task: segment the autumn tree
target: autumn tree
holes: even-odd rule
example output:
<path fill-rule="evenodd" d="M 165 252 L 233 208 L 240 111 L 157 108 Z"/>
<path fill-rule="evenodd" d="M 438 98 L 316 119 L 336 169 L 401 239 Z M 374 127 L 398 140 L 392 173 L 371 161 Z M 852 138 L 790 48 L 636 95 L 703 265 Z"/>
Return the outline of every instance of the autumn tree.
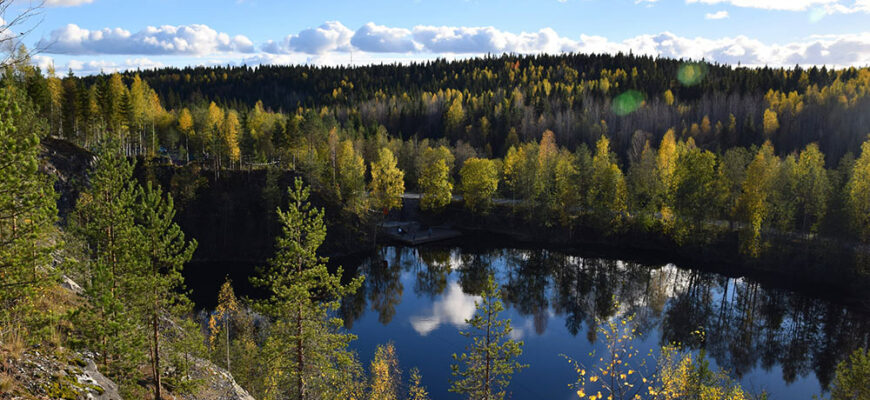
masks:
<path fill-rule="evenodd" d="M 674 209 L 677 219 L 674 231 L 674 236 L 679 243 L 687 240 L 690 234 L 694 234 L 694 240 L 701 242 L 709 239 L 702 232 L 705 224 L 711 222 L 718 214 L 720 206 L 723 202 L 724 190 L 721 186 L 721 180 L 718 175 L 717 162 L 714 154 L 690 145 L 679 155 L 674 173 Z"/>
<path fill-rule="evenodd" d="M 656 167 L 657 161 L 656 153 L 646 141 L 637 161 L 630 165 L 626 180 L 629 191 L 629 206 L 636 215 L 641 227 L 648 230 L 652 228 L 656 220 L 656 216 L 660 209 L 662 202 L 662 189 Z"/>
<path fill-rule="evenodd" d="M 554 214 L 559 216 L 559 221 L 563 227 L 572 228 L 575 220 L 582 210 L 581 193 L 583 189 L 581 181 L 581 175 L 576 162 L 575 155 L 566 151 L 561 151 L 555 164 L 554 169 L 554 201 L 549 205 L 553 211 Z"/>
<path fill-rule="evenodd" d="M 656 173 L 658 180 L 657 184 L 661 203 L 659 211 L 666 233 L 673 227 L 673 200 L 675 188 L 674 175 L 676 168 L 678 155 L 674 129 L 672 128 L 665 133 L 658 149 L 656 159 Z"/>
<path fill-rule="evenodd" d="M 826 214 L 831 190 L 831 185 L 829 181 L 828 172 L 825 168 L 825 159 L 817 144 L 813 143 L 807 146 L 800 154 L 797 165 L 796 188 L 795 192 L 801 229 L 812 232 L 817 232 L 822 221 Z"/>
<path fill-rule="evenodd" d="M 769 109 L 765 109 L 763 116 L 763 130 L 765 137 L 770 138 L 775 132 L 779 130 L 780 126 L 779 120 L 776 111 Z"/>
<path fill-rule="evenodd" d="M 413 367 L 410 372 L 410 379 L 409 392 L 407 396 L 408 400 L 429 400 L 429 395 L 426 389 L 422 384 L 422 378 L 418 369 Z"/>
<path fill-rule="evenodd" d="M 420 202 L 420 207 L 424 210 L 438 210 L 442 209 L 449 204 L 452 199 L 453 184 L 451 181 L 451 171 L 453 167 L 454 157 L 448 148 L 444 146 L 440 146 L 436 148 L 428 148 L 424 149 L 420 158 L 420 173 L 417 183 L 422 192 Z"/>
<path fill-rule="evenodd" d="M 741 252 L 757 258 L 763 249 L 762 232 L 771 209 L 769 199 L 770 189 L 779 161 L 773 153 L 773 147 L 767 141 L 758 151 L 752 161 L 747 168 L 741 194 L 737 201 L 740 218 L 746 225 L 741 234 Z"/>
<path fill-rule="evenodd" d="M 460 171 L 461 181 L 461 190 L 465 204 L 472 212 L 484 214 L 488 212 L 492 205 L 492 198 L 498 188 L 499 176 L 498 171 L 498 167 L 495 161 L 487 159 L 471 158 L 465 162 Z"/>
<path fill-rule="evenodd" d="M 589 191 L 589 199 L 591 211 L 599 229 L 612 231 L 618 230 L 627 210 L 627 188 L 622 172 L 617 164 L 615 155 L 610 152 L 608 137 L 602 136 L 596 144 L 596 150 L 592 163 L 592 173 Z"/>
<path fill-rule="evenodd" d="M 862 144 L 860 157 L 856 160 L 850 177 L 846 187 L 848 208 L 853 222 L 861 238 L 865 242 L 870 241 L 870 138 Z"/>
<path fill-rule="evenodd" d="M 365 164 L 363 158 L 356 149 L 350 139 L 343 140 L 338 148 L 336 159 L 338 174 L 338 197 L 346 209 L 357 215 L 362 215 L 366 208 L 365 174 L 366 170 Z"/>
<path fill-rule="evenodd" d="M 399 390 L 402 385 L 401 378 L 401 371 L 399 368 L 395 347 L 391 342 L 384 345 L 379 345 L 370 366 L 370 381 L 369 398 L 372 400 L 399 400 Z"/>
<path fill-rule="evenodd" d="M 225 117 L 221 127 L 221 146 L 226 152 L 232 167 L 232 165 L 240 162 L 241 156 L 239 145 L 239 139 L 241 128 L 238 113 L 234 110 L 230 110 L 225 113 Z"/>
<path fill-rule="evenodd" d="M 466 352 L 459 355 L 453 354 L 454 363 L 451 368 L 454 379 L 451 383 L 450 391 L 468 396 L 469 398 L 486 400 L 503 399 L 507 394 L 507 389 L 513 374 L 527 367 L 516 360 L 522 353 L 523 342 L 510 339 L 512 328 L 509 319 L 500 319 L 499 314 L 505 309 L 501 300 L 501 292 L 491 275 L 489 276 L 480 294 L 480 300 L 475 302 L 476 310 L 472 318 L 465 321 L 471 329 L 460 333 L 472 342 L 466 346 Z"/>
<path fill-rule="evenodd" d="M 209 317 L 209 342 L 210 346 L 213 351 L 220 350 L 224 350 L 225 356 L 221 361 L 225 361 L 224 367 L 232 374 L 230 351 L 231 344 L 230 339 L 231 322 L 234 317 L 240 310 L 240 305 L 233 288 L 231 280 L 227 277 L 221 287 L 218 294 L 218 304 L 215 310 Z M 219 346 L 219 341 L 223 341 L 222 346 Z"/>
<path fill-rule="evenodd" d="M 179 131 L 181 132 L 185 140 L 185 155 L 188 162 L 190 161 L 190 147 L 189 143 L 191 138 L 195 137 L 194 122 L 193 117 L 188 108 L 185 107 L 180 111 L 177 122 Z"/>
<path fill-rule="evenodd" d="M 370 189 L 373 205 L 376 210 L 381 210 L 385 213 L 392 209 L 401 207 L 402 203 L 402 197 L 404 193 L 404 173 L 397 166 L 397 161 L 392 151 L 386 148 L 379 149 L 377 161 L 371 163 L 371 176 Z"/>

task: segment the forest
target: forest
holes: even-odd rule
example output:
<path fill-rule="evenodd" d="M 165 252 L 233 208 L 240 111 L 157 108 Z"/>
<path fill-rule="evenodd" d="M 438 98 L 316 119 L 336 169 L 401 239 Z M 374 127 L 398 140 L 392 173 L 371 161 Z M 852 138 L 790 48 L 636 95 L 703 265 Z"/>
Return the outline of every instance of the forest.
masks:
<path fill-rule="evenodd" d="M 355 339 L 339 316 L 342 300 L 353 296 L 368 277 L 346 278 L 341 269 L 330 269 L 320 249 L 334 229 L 351 229 L 368 252 L 382 223 L 403 206 L 407 194 L 419 194 L 421 212 L 437 215 L 457 203 L 471 219 L 504 214 L 564 237 L 650 235 L 676 247 L 713 245 L 734 234 L 738 239 L 731 251 L 750 261 L 774 250 L 773 240 L 848 247 L 859 261 L 841 271 L 843 280 L 866 282 L 868 271 L 863 267 L 870 241 L 870 68 L 751 68 L 632 55 L 563 54 L 530 56 L 504 55 L 463 60 L 351 67 L 282 66 L 171 68 L 81 77 L 35 68 L 26 56 L 4 66 L 0 88 L 0 339 L 0 398 L 76 398 L 94 387 L 61 377 L 45 385 L 28 385 L 13 366 L 36 350 L 72 359 L 87 351 L 102 373 L 117 383 L 123 398 L 198 398 L 206 379 L 195 373 L 205 359 L 229 373 L 240 386 L 257 399 L 428 399 L 425 379 L 413 367 L 404 382 L 397 360 L 402 350 L 384 342 L 367 369 L 349 346 Z M 287 170 L 296 175 L 291 185 L 266 193 L 275 212 L 274 255 L 250 279 L 265 298 L 238 297 L 229 279 L 216 294 L 217 306 L 203 317 L 192 303 L 181 272 L 198 248 L 174 220 L 183 200 L 195 196 L 198 178 L 264 170 L 270 179 Z M 741 387 L 724 371 L 711 366 L 706 355 L 676 343 L 663 343 L 656 356 L 643 354 L 631 344 L 640 333 L 631 315 L 618 314 L 618 303 L 593 328 L 604 350 L 593 366 L 565 357 L 578 379 L 568 383 L 580 399 L 766 399 Z M 514 339 L 499 285 L 491 278 L 481 280 L 474 314 L 461 334 L 467 351 L 453 355 L 451 391 L 471 399 L 510 398 L 510 377 L 534 366 L 520 363 L 524 342 Z M 870 352 L 864 349 L 843 356 L 827 395 L 836 400 L 870 398 Z M 45 166 L 40 141 L 70 142 L 92 157 L 86 177 L 56 177 Z M 79 189 L 71 210 L 59 215 L 59 179 Z M 155 170 L 173 170 L 172 184 L 162 187 Z M 77 281 L 78 291 L 65 290 L 67 280 Z M 327 215 L 337 215 L 343 226 L 327 221 Z M 683 336 L 701 338 L 708 333 L 699 330 Z"/>

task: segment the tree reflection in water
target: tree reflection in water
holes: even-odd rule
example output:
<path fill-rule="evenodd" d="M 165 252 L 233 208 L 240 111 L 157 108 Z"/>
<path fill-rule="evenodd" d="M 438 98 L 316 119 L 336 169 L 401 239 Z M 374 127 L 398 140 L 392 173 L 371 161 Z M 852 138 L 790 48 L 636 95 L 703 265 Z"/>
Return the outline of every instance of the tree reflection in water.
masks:
<path fill-rule="evenodd" d="M 378 314 L 378 320 L 385 325 L 390 323 L 403 296 L 403 281 L 413 281 L 413 294 L 419 298 L 440 299 L 430 310 L 421 310 L 412 324 L 422 336 L 442 323 L 461 324 L 462 311 L 492 272 L 503 287 L 505 305 L 524 317 L 530 317 L 537 335 L 545 333 L 552 318 L 564 319 L 565 328 L 574 337 L 584 330 L 589 343 L 596 341 L 595 316 L 603 320 L 619 315 L 634 315 L 639 331 L 657 336 L 661 345 L 679 342 L 696 349 L 703 346 L 717 365 L 732 371 L 739 377 L 759 367 L 768 371 L 779 365 L 786 383 L 813 372 L 824 388 L 830 383 L 836 364 L 855 348 L 870 346 L 870 324 L 866 310 L 851 310 L 841 305 L 780 289 L 766 288 L 757 282 L 679 268 L 673 265 L 645 265 L 633 262 L 598 258 L 588 258 L 547 250 L 504 249 L 492 250 L 465 250 L 434 247 L 413 248 L 391 247 L 359 263 L 355 273 L 367 276 L 364 285 L 355 296 L 345 299 L 341 312 L 348 326 L 363 315 L 367 305 Z M 707 334 L 703 344 L 691 332 L 702 328 Z M 458 283 L 458 288 L 451 286 L 451 274 Z"/>

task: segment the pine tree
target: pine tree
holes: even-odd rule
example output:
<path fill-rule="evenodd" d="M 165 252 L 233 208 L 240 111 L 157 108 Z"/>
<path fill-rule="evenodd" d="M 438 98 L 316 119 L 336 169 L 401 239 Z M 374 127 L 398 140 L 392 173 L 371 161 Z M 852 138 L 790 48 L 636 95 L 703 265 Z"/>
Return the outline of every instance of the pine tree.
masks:
<path fill-rule="evenodd" d="M 499 320 L 499 315 L 504 309 L 501 299 L 501 293 L 491 275 L 483 288 L 480 301 L 476 303 L 476 313 L 472 318 L 465 321 L 473 330 L 460 332 L 472 341 L 466 348 L 466 352 L 460 355 L 454 354 L 451 369 L 455 378 L 449 391 L 462 394 L 474 399 L 491 400 L 504 398 L 513 373 L 527 367 L 516 360 L 522 353 L 523 342 L 510 339 L 511 328 L 510 320 Z"/>
<path fill-rule="evenodd" d="M 136 293 L 132 297 L 137 304 L 146 326 L 150 324 L 151 328 L 150 343 L 150 350 L 152 374 L 155 379 L 155 399 L 161 399 L 161 343 L 160 320 L 164 316 L 173 314 L 174 308 L 186 309 L 189 305 L 189 300 L 181 292 L 184 280 L 181 272 L 185 263 L 190 260 L 197 245 L 196 241 L 186 241 L 183 233 L 180 228 L 173 220 L 175 213 L 174 204 L 171 195 L 163 193 L 160 187 L 154 187 L 149 181 L 142 192 L 138 209 L 137 221 L 141 229 L 146 255 L 136 277 Z"/>
<path fill-rule="evenodd" d="M 54 190 L 50 178 L 39 171 L 40 131 L 17 126 L 23 110 L 13 99 L 13 93 L 8 89 L 1 89 L 0 94 L 0 325 L 11 328 L 13 315 L 36 316 L 29 312 L 30 300 L 41 288 L 52 282 L 50 271 L 42 267 L 48 264 L 48 257 L 52 248 L 46 238 L 57 216 Z M 0 340 L 9 331 L 0 328 Z"/>
<path fill-rule="evenodd" d="M 82 311 L 78 326 L 82 328 L 84 342 L 100 353 L 102 365 L 109 374 L 119 380 L 122 387 L 135 388 L 134 383 L 138 376 L 137 366 L 144 358 L 144 338 L 139 333 L 138 318 L 130 307 L 135 295 L 136 273 L 145 269 L 143 265 L 148 256 L 145 252 L 142 230 L 134 223 L 138 202 L 139 187 L 132 178 L 133 166 L 122 154 L 117 142 L 101 144 L 88 190 L 80 195 L 73 218 L 73 231 L 79 235 L 87 246 L 90 260 L 83 263 L 81 273 L 86 279 L 84 286 L 87 304 Z"/>
<path fill-rule="evenodd" d="M 362 277 L 355 279 L 345 286 L 341 284 L 341 268 L 334 274 L 330 273 L 325 265 L 326 259 L 317 255 L 317 250 L 325 239 L 326 231 L 322 209 L 313 208 L 309 202 L 309 190 L 298 177 L 289 191 L 289 207 L 285 210 L 277 210 L 283 233 L 276 239 L 276 253 L 262 273 L 253 282 L 269 291 L 271 297 L 260 305 L 263 311 L 276 320 L 263 350 L 271 372 L 266 378 L 267 398 L 294 398 L 305 400 L 316 394 L 321 397 L 345 397 L 348 390 L 355 390 L 355 380 L 359 374 L 359 365 L 352 353 L 347 350 L 348 344 L 355 336 L 341 331 L 342 321 L 329 315 L 338 307 L 338 299 L 356 291 L 362 283 Z"/>

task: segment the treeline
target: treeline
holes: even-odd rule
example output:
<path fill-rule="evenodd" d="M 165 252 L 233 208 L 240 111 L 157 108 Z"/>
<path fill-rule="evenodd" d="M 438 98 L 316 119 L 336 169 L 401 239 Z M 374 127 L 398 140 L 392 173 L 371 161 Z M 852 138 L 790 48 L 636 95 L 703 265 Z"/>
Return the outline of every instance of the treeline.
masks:
<path fill-rule="evenodd" d="M 153 145 L 148 134 L 156 127 L 159 144 L 176 156 L 196 131 L 205 142 L 220 123 L 207 118 L 210 101 L 229 113 L 232 109 L 241 123 L 236 136 L 242 158 L 250 161 L 275 159 L 294 137 L 307 132 L 300 124 L 312 112 L 352 135 L 368 137 L 382 127 L 394 138 L 447 139 L 452 145 L 462 141 L 488 157 L 502 157 L 512 145 L 540 139 L 543 131 L 552 130 L 560 144 L 572 150 L 581 143 L 591 147 L 606 132 L 618 157 L 627 162 L 632 148 L 642 144 L 647 137 L 656 143 L 672 127 L 682 140 L 692 136 L 700 147 L 716 152 L 771 142 L 781 157 L 816 141 L 832 167 L 848 152 L 857 153 L 868 127 L 870 71 L 862 69 L 829 70 L 825 68 L 758 69 L 629 55 L 570 55 L 502 56 L 450 62 L 439 60 L 413 64 L 357 67 L 265 66 L 168 69 L 78 78 L 72 77 L 33 78 L 30 91 L 45 116 L 53 115 L 53 133 L 85 141 L 93 124 L 119 131 L 127 124 L 132 139 Z M 197 130 L 187 130 L 167 119 L 156 125 L 149 121 L 163 115 L 153 104 L 155 97 L 176 121 L 186 107 L 192 112 Z M 259 121 L 265 112 L 277 114 L 277 121 Z M 259 122 L 245 123 L 252 113 Z M 216 148 L 207 153 L 218 157 Z"/>

